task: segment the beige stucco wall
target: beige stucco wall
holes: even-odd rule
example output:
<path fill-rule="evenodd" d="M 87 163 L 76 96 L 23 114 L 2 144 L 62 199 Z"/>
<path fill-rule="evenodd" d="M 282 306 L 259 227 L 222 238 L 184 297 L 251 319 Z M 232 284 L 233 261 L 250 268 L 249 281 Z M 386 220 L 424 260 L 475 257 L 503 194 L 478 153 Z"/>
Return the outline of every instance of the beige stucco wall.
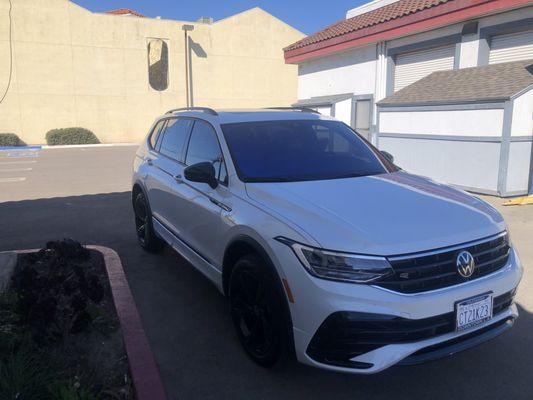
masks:
<path fill-rule="evenodd" d="M 185 105 L 184 37 L 181 27 L 184 23 L 196 25 L 194 31 L 190 33 L 192 48 L 192 93 L 194 105 L 217 107 L 259 107 L 277 105 L 289 105 L 297 100 L 297 66 L 284 64 L 282 48 L 300 39 L 303 34 L 259 8 L 255 8 L 209 25 L 197 23 L 92 13 L 66 0 L 12 0 L 13 72 L 11 86 L 7 96 L 0 106 L 0 132 L 14 132 L 29 144 L 43 143 L 45 133 L 52 128 L 79 126 L 90 129 L 104 142 L 132 142 L 142 139 L 155 117 L 169 109 Z M 161 92 L 153 90 L 148 83 L 147 41 L 151 38 L 161 38 L 167 42 L 169 50 L 169 88 Z M 8 0 L 0 0 L 0 97 L 6 87 L 9 71 L 9 39 Z"/>

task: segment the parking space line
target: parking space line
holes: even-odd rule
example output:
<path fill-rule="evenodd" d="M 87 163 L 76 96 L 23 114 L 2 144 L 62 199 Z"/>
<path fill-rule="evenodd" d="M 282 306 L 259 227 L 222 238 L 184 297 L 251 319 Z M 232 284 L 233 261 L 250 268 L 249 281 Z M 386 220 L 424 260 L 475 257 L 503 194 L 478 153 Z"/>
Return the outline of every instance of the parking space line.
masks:
<path fill-rule="evenodd" d="M 26 180 L 26 178 L 24 177 L 14 177 L 12 178 L 0 178 L 0 183 L 21 182 Z"/>
<path fill-rule="evenodd" d="M 0 172 L 17 172 L 30 171 L 34 169 L 32 168 L 10 168 L 6 169 L 0 168 Z"/>
<path fill-rule="evenodd" d="M 0 155 L 0 160 L 5 159 L 25 158 L 37 158 L 38 156 L 38 154 L 33 154 L 35 155 Z"/>
<path fill-rule="evenodd" d="M 38 157 L 39 155 L 39 151 L 34 151 L 36 150 L 30 151 L 15 151 L 11 150 L 13 151 L 0 151 L 0 158 L 8 158 L 29 157 Z"/>
<path fill-rule="evenodd" d="M 38 161 L 34 160 L 31 160 L 27 161 L 11 161 L 3 162 L 5 161 L 0 161 L 0 165 L 5 165 L 18 164 L 22 164 L 35 163 Z"/>

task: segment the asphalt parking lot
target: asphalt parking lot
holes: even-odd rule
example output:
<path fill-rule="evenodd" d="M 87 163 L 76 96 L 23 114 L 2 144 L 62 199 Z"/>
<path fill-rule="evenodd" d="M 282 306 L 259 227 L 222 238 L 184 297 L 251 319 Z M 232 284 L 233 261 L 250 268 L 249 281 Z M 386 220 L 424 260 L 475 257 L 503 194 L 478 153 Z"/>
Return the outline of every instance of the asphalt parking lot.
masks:
<path fill-rule="evenodd" d="M 413 367 L 395 367 L 380 374 L 369 376 L 347 375 L 321 371 L 292 362 L 269 371 L 254 365 L 242 352 L 233 331 L 226 301 L 214 287 L 173 251 L 168 249 L 158 255 L 149 255 L 137 247 L 129 194 L 131 163 L 136 147 L 97 147 L 78 149 L 55 149 L 23 154 L 0 152 L 0 251 L 39 247 L 49 240 L 65 237 L 75 238 L 86 244 L 96 244 L 111 247 L 119 253 L 160 369 L 169 398 L 192 399 L 308 399 L 323 398 L 346 399 L 448 399 L 452 398 L 479 399 L 533 399 L 533 381 L 531 377 L 533 354 L 533 274 L 530 270 L 533 266 L 533 206 L 501 207 L 502 199 L 486 198 L 502 211 L 510 227 L 512 239 L 519 252 L 525 267 L 525 274 L 517 298 L 521 316 L 512 330 L 492 342 L 440 361 Z"/>

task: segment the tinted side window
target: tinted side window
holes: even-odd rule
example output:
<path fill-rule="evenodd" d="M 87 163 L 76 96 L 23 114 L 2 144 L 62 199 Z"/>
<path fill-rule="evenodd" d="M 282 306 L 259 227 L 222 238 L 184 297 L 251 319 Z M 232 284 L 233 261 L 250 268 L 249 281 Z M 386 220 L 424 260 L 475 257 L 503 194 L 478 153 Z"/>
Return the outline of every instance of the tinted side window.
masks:
<path fill-rule="evenodd" d="M 191 122 L 189 119 L 169 119 L 164 131 L 164 135 L 161 143 L 160 152 L 169 157 L 183 162 L 183 152 Z"/>
<path fill-rule="evenodd" d="M 165 120 L 162 120 L 157 123 L 152 132 L 150 138 L 150 143 L 151 147 L 155 149 L 156 147 L 157 140 L 161 129 L 164 124 Z"/>
<path fill-rule="evenodd" d="M 187 165 L 191 165 L 202 162 L 212 162 L 217 174 L 217 178 L 223 182 L 226 180 L 226 170 L 218 140 L 215 132 L 211 125 L 198 119 L 194 124 L 187 152 L 186 163 Z"/>

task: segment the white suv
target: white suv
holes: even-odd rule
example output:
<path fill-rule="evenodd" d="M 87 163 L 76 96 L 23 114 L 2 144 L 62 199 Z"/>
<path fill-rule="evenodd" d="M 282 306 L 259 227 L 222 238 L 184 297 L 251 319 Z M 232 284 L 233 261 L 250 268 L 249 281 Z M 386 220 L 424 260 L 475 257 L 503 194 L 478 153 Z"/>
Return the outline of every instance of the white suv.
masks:
<path fill-rule="evenodd" d="M 134 163 L 132 198 L 139 242 L 148 251 L 157 251 L 167 242 L 229 297 L 233 322 L 246 353 L 260 365 L 270 366 L 291 353 L 301 362 L 326 369 L 356 373 L 375 373 L 398 363 L 412 364 L 442 357 L 491 339 L 511 327 L 518 314 L 513 298 L 523 270 L 510 241 L 503 218 L 492 206 L 462 191 L 404 172 L 394 165 L 390 154 L 382 153 L 342 122 L 304 109 L 280 109 L 219 111 L 206 108 L 174 109 L 158 119 L 138 151 Z"/>

